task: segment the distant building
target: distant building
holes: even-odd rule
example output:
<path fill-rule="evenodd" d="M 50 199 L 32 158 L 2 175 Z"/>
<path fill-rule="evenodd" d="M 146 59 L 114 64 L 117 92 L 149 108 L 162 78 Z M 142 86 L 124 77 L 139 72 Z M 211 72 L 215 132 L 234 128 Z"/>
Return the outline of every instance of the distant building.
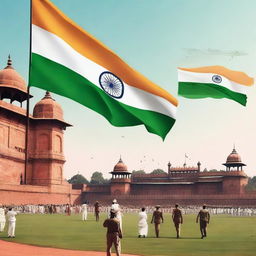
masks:
<path fill-rule="evenodd" d="M 207 172 L 201 171 L 201 164 L 199 161 L 196 167 L 189 167 L 185 164 L 181 167 L 173 167 L 168 162 L 168 172 L 161 174 L 133 174 L 129 172 L 127 167 L 123 162 L 121 158 L 111 171 L 112 176 L 110 184 L 104 185 L 87 185 L 83 190 L 83 197 L 90 201 L 99 200 L 106 201 L 112 198 L 120 198 L 128 204 L 144 201 L 152 204 L 157 201 L 165 199 L 165 204 L 167 200 L 181 200 L 194 198 L 194 202 L 198 197 L 198 203 L 207 199 L 221 198 L 222 203 L 228 203 L 229 198 L 234 199 L 243 197 L 245 190 L 245 186 L 248 182 L 248 178 L 243 169 L 244 163 L 242 163 L 241 158 L 234 148 L 227 158 L 225 165 L 227 171 L 211 171 Z M 217 204 L 221 200 L 214 200 Z"/>

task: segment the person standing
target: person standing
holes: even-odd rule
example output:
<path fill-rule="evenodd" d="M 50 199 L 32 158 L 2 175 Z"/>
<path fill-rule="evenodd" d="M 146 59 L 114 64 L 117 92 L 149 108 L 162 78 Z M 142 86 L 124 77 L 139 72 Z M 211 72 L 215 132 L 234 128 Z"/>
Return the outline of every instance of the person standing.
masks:
<path fill-rule="evenodd" d="M 120 256 L 121 252 L 120 246 L 121 246 L 120 240 L 122 237 L 122 232 L 120 228 L 120 223 L 118 219 L 116 218 L 116 214 L 117 212 L 113 210 L 111 210 L 110 213 L 110 218 L 105 220 L 103 224 L 103 226 L 107 228 L 107 248 L 106 253 L 107 251 L 107 256 L 111 256 L 111 248 L 113 243 L 116 251 L 116 255 L 119 256 Z"/>
<path fill-rule="evenodd" d="M 94 205 L 94 211 L 97 223 L 99 220 L 100 206 L 99 202 L 97 200 Z"/>
<path fill-rule="evenodd" d="M 207 224 L 209 224 L 210 220 L 210 215 L 208 211 L 206 209 L 206 205 L 203 205 L 203 209 L 200 210 L 198 214 L 196 220 L 196 222 L 197 224 L 199 219 L 200 221 L 200 225 L 201 239 L 204 239 L 202 238 L 207 237 Z"/>
<path fill-rule="evenodd" d="M 85 200 L 84 205 L 83 203 L 81 207 L 82 219 L 83 221 L 87 220 L 87 203 Z"/>
<path fill-rule="evenodd" d="M 120 225 L 120 229 L 122 230 L 122 216 L 121 209 L 116 199 L 115 198 L 112 202 L 111 208 L 110 211 L 115 211 L 116 213 L 116 217 L 119 221 Z"/>
<path fill-rule="evenodd" d="M 161 221 L 163 223 L 164 221 L 162 212 L 158 209 L 160 209 L 160 206 L 158 205 L 154 207 L 157 209 L 153 212 L 153 214 L 152 218 L 151 223 L 154 223 L 155 227 L 155 233 L 157 238 L 159 237 L 160 225 Z"/>
<path fill-rule="evenodd" d="M 70 204 L 66 204 L 66 206 L 65 211 L 67 216 L 71 216 L 71 205 Z"/>
<path fill-rule="evenodd" d="M 180 205 L 176 204 L 174 209 L 173 210 L 172 215 L 172 219 L 176 230 L 177 238 L 177 239 L 180 238 L 180 227 L 183 222 L 183 218 L 181 210 L 178 208 L 179 206 Z"/>
<path fill-rule="evenodd" d="M 141 212 L 139 214 L 138 231 L 139 235 L 138 234 L 139 239 L 140 237 L 144 237 L 145 239 L 146 235 L 147 237 L 148 231 L 147 214 L 146 214 L 144 206 L 141 210 Z"/>
<path fill-rule="evenodd" d="M 8 220 L 8 238 L 14 238 L 15 236 L 16 219 L 17 212 L 15 210 L 14 212 L 12 208 L 9 208 L 8 212 L 7 212 L 6 216 Z"/>
<path fill-rule="evenodd" d="M 0 205 L 0 232 L 3 232 L 4 230 L 5 225 L 6 221 L 5 215 L 5 211 L 4 207 Z"/>

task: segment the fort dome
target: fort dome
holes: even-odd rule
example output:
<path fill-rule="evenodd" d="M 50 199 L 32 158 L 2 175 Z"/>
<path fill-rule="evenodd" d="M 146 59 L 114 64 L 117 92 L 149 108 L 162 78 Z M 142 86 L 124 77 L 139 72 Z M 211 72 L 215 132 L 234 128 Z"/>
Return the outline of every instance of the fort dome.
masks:
<path fill-rule="evenodd" d="M 36 119 L 37 118 L 54 119 L 63 120 L 63 111 L 60 105 L 52 98 L 50 93 L 47 91 L 45 95 L 35 106 L 33 111 L 33 115 Z"/>
<path fill-rule="evenodd" d="M 114 167 L 113 172 L 128 172 L 127 167 L 123 162 L 120 156 L 120 159 L 116 165 Z"/>
<path fill-rule="evenodd" d="M 239 154 L 237 153 L 235 148 L 234 148 L 230 155 L 227 157 L 227 159 L 226 163 L 241 163 L 241 158 Z"/>
<path fill-rule="evenodd" d="M 5 87 L 17 89 L 23 92 L 27 92 L 27 88 L 26 83 L 22 77 L 19 74 L 12 66 L 12 61 L 9 55 L 7 65 L 3 70 L 0 70 L 0 87 Z"/>

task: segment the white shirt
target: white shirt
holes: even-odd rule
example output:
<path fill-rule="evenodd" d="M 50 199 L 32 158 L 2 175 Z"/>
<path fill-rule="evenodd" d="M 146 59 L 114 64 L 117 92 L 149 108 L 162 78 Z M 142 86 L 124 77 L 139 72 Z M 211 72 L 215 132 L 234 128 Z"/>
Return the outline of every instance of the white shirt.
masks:
<path fill-rule="evenodd" d="M 3 208 L 0 208 L 0 222 L 5 222 L 6 221 L 5 218 L 5 212 Z"/>
<path fill-rule="evenodd" d="M 87 204 L 82 204 L 81 209 L 83 212 L 87 211 Z"/>
<path fill-rule="evenodd" d="M 6 215 L 8 219 L 9 222 L 15 222 L 16 221 L 16 217 L 15 217 L 17 214 L 18 213 L 12 210 L 10 211 L 8 211 Z"/>

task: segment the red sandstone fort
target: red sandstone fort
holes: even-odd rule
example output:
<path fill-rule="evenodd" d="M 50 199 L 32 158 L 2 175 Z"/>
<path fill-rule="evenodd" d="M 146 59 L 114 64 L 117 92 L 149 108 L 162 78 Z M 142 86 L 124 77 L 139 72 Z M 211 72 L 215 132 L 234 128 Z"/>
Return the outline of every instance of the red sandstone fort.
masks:
<path fill-rule="evenodd" d="M 201 165 L 199 161 L 196 167 L 184 167 L 175 168 L 168 164 L 168 172 L 163 174 L 154 174 L 132 175 L 121 159 L 114 167 L 110 184 L 101 185 L 73 185 L 67 183 L 63 176 L 63 167 L 65 160 L 63 153 L 63 142 L 64 130 L 71 125 L 64 121 L 62 108 L 51 96 L 49 92 L 36 104 L 33 110 L 33 115 L 29 115 L 28 146 L 26 152 L 26 130 L 27 124 L 26 109 L 22 107 L 27 98 L 27 89 L 25 81 L 13 68 L 11 59 L 9 57 L 7 65 L 0 73 L 0 204 L 49 204 L 80 203 L 85 200 L 92 202 L 97 200 L 103 203 L 110 203 L 113 197 L 117 197 L 122 204 L 133 205 L 148 205 L 157 203 L 165 205 L 177 202 L 188 205 L 205 203 L 213 205 L 236 205 L 247 206 L 256 205 L 256 193 L 246 193 L 244 189 L 249 179 L 243 170 L 244 163 L 234 148 L 224 164 L 226 167 L 226 171 L 219 171 L 205 172 L 200 169 Z M 19 102 L 19 106 L 13 102 Z M 26 153 L 28 157 L 26 162 Z"/>

